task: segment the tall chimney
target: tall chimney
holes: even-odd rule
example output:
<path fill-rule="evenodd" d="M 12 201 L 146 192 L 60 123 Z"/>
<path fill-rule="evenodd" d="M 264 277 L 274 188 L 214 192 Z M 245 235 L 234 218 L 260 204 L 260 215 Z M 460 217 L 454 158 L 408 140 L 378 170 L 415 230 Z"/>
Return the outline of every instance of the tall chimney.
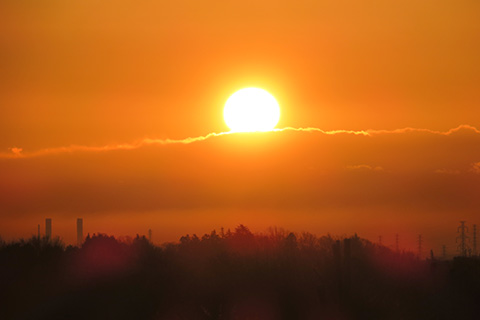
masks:
<path fill-rule="evenodd" d="M 83 243 L 83 219 L 81 218 L 77 218 L 77 246 L 81 247 Z"/>
<path fill-rule="evenodd" d="M 52 219 L 50 218 L 46 218 L 45 223 L 45 235 L 47 239 L 51 239 L 52 235 Z"/>

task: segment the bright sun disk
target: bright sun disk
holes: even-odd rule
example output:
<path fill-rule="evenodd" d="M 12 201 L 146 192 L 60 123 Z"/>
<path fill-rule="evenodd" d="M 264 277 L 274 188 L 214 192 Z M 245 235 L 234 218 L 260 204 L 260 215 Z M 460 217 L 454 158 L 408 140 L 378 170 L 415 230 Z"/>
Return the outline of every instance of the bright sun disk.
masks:
<path fill-rule="evenodd" d="M 244 88 L 236 92 L 229 97 L 225 104 L 224 111 L 224 120 L 232 132 L 245 132 L 270 131 L 274 129 L 278 122 L 280 117 L 280 111 L 279 104 L 273 96 L 265 90 L 257 88 Z"/>

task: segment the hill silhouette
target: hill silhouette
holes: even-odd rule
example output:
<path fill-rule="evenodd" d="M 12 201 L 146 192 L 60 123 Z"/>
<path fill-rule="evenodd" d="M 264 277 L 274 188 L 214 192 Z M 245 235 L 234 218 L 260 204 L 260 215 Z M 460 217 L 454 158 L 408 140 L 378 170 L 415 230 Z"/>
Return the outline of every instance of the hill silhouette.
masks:
<path fill-rule="evenodd" d="M 0 319 L 290 319 L 451 319 L 455 318 L 474 319 L 480 310 L 478 294 L 480 287 L 480 261 L 476 258 L 456 258 L 450 261 L 421 260 L 408 252 L 396 252 L 356 236 L 350 237 L 317 236 L 309 233 L 296 234 L 274 229 L 269 234 L 254 234 L 246 227 L 241 225 L 232 231 L 211 232 L 202 236 L 184 235 L 179 242 L 155 246 L 143 236 L 119 239 L 103 234 L 88 236 L 81 248 L 63 245 L 60 240 L 35 237 L 10 243 L 0 242 Z"/>

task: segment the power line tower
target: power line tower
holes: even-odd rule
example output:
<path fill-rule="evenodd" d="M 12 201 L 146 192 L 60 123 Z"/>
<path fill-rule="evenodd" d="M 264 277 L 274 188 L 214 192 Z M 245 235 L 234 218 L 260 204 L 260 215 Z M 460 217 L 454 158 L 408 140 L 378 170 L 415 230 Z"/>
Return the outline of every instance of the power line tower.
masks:
<path fill-rule="evenodd" d="M 419 234 L 418 237 L 418 257 L 421 258 L 422 254 L 422 249 L 423 239 L 421 234 Z"/>
<path fill-rule="evenodd" d="M 476 256 L 477 256 L 477 227 L 475 223 L 473 226 L 473 255 Z"/>
<path fill-rule="evenodd" d="M 399 234 L 395 234 L 395 247 L 397 252 L 399 252 Z"/>
<path fill-rule="evenodd" d="M 460 221 L 460 225 L 457 229 L 457 233 L 461 234 L 456 238 L 456 242 L 460 244 L 458 244 L 458 249 L 460 253 L 461 256 L 467 256 L 467 245 L 468 237 L 465 232 L 468 232 L 468 227 L 464 226 L 466 221 Z"/>

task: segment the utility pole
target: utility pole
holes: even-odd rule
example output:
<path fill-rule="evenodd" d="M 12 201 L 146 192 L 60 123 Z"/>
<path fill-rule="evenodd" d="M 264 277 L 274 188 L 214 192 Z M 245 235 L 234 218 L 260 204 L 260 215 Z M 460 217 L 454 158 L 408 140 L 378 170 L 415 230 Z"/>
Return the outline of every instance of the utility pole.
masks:
<path fill-rule="evenodd" d="M 421 234 L 419 234 L 418 237 L 418 255 L 420 259 L 422 255 L 422 247 L 423 239 Z"/>
<path fill-rule="evenodd" d="M 395 234 L 395 247 L 397 252 L 399 252 L 399 234 L 397 234 L 399 233 Z"/>
<path fill-rule="evenodd" d="M 457 229 L 457 233 L 461 234 L 456 238 L 456 242 L 459 243 L 458 248 L 459 251 L 461 256 L 467 256 L 467 243 L 468 237 L 465 232 L 468 232 L 468 227 L 464 226 L 466 221 L 460 221 L 460 225 Z"/>
<path fill-rule="evenodd" d="M 477 227 L 475 223 L 473 226 L 473 255 L 476 256 L 477 256 Z"/>

